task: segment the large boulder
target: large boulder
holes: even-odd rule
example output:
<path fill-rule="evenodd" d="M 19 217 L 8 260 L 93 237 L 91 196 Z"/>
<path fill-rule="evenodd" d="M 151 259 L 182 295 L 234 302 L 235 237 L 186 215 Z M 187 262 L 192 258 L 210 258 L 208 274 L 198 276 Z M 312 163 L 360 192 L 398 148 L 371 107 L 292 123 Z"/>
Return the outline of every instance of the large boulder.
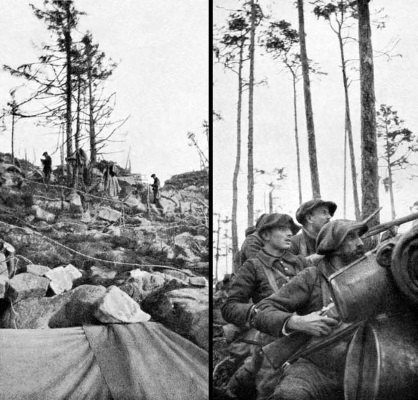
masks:
<path fill-rule="evenodd" d="M 41 277 L 28 273 L 21 273 L 9 280 L 6 295 L 12 302 L 17 302 L 29 298 L 39 298 L 45 296 L 50 281 L 46 278 Z"/>
<path fill-rule="evenodd" d="M 16 253 L 25 257 L 32 261 L 33 264 L 52 265 L 50 266 L 65 264 L 71 260 L 73 256 L 70 252 L 62 248 L 57 251 L 57 245 L 51 243 L 31 229 L 24 227 L 19 227 L 9 224 L 4 223 L 0 221 L 0 236 L 15 247 Z"/>
<path fill-rule="evenodd" d="M 174 237 L 175 248 L 178 256 L 182 256 L 181 258 L 186 261 L 191 262 L 196 262 L 200 261 L 200 257 L 197 254 L 201 252 L 201 246 L 199 245 L 199 241 L 195 239 L 193 235 L 188 232 L 184 232 Z"/>
<path fill-rule="evenodd" d="M 101 323 L 132 323 L 145 322 L 150 319 L 150 315 L 142 311 L 139 305 L 124 292 L 115 286 L 111 286 L 107 290 L 105 294 L 97 303 L 97 307 L 94 315 Z"/>
<path fill-rule="evenodd" d="M 60 294 L 67 291 L 71 290 L 73 286 L 74 281 L 82 277 L 82 273 L 75 267 L 71 264 L 64 267 L 62 266 L 48 271 L 45 275 L 50 281 L 50 287 L 54 294 Z"/>
<path fill-rule="evenodd" d="M 46 297 L 39 299 L 34 298 L 22 300 L 14 304 L 13 309 L 10 306 L 0 317 L 0 328 L 35 329 L 60 328 L 75 326 L 81 326 L 84 324 L 97 324 L 98 322 L 94 316 L 94 311 L 97 300 L 104 296 L 106 290 L 103 286 L 83 285 L 71 291 L 51 297 Z"/>
<path fill-rule="evenodd" d="M 97 324 L 98 322 L 94 315 L 97 306 L 97 302 L 101 300 L 107 291 L 103 286 L 81 285 L 70 292 L 71 296 L 62 309 L 60 313 L 55 316 L 50 322 L 50 327 L 53 328 L 63 327 L 80 326 L 84 324 Z"/>
<path fill-rule="evenodd" d="M 160 290 L 149 295 L 141 304 L 142 309 L 151 314 L 153 320 L 160 322 L 177 333 L 188 338 L 201 347 L 208 350 L 209 344 L 209 297 L 208 288 L 182 288 L 166 291 Z"/>
<path fill-rule="evenodd" d="M 60 294 L 64 292 L 68 291 L 72 289 L 73 282 L 70 275 L 66 273 L 63 266 L 50 270 L 45 275 L 50 281 L 50 287 L 54 294 Z"/>
<path fill-rule="evenodd" d="M 33 264 L 29 264 L 24 267 L 23 268 L 23 272 L 25 272 L 38 276 L 42 277 L 43 276 L 51 270 L 49 267 L 41 265 Z"/>

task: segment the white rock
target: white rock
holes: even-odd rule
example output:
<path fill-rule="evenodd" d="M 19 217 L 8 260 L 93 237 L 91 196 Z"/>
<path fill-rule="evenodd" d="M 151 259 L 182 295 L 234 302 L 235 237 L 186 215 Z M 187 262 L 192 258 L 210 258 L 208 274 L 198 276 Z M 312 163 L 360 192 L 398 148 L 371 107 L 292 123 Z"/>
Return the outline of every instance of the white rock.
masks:
<path fill-rule="evenodd" d="M 131 195 L 130 195 L 124 200 L 124 204 L 125 204 L 131 207 L 136 207 L 138 206 L 140 202 L 135 196 Z"/>
<path fill-rule="evenodd" d="M 119 220 L 122 214 L 119 211 L 115 210 L 105 207 L 100 207 L 98 210 L 98 217 L 105 220 L 112 222 L 115 222 Z"/>
<path fill-rule="evenodd" d="M 110 226 L 107 230 L 107 232 L 105 233 L 111 234 L 113 236 L 117 236 L 117 237 L 121 236 L 121 228 L 118 226 Z"/>
<path fill-rule="evenodd" d="M 30 273 L 34 275 L 40 276 L 44 276 L 46 273 L 50 271 L 50 268 L 46 266 L 40 265 L 30 264 L 25 267 L 25 272 Z"/>
<path fill-rule="evenodd" d="M 21 273 L 9 280 L 8 285 L 7 292 L 7 296 L 11 301 L 16 302 L 24 299 L 31 298 L 36 298 L 43 297 L 46 293 L 48 287 L 49 281 L 48 279 L 31 274 L 27 273 Z"/>
<path fill-rule="evenodd" d="M 64 271 L 69 275 L 73 283 L 76 279 L 78 279 L 82 277 L 82 273 L 74 266 L 72 264 L 68 264 L 65 268 L 64 266 Z"/>
<path fill-rule="evenodd" d="M 151 318 L 150 315 L 142 311 L 139 305 L 128 295 L 117 287 L 115 286 L 110 286 L 103 297 L 97 303 L 97 308 L 95 311 L 94 315 L 101 323 L 131 323 L 146 322 Z"/>
<path fill-rule="evenodd" d="M 63 266 L 52 269 L 44 275 L 51 281 L 49 285 L 55 294 L 59 294 L 63 293 L 72 289 L 73 282 L 71 278 L 71 275 L 64 270 Z"/>
<path fill-rule="evenodd" d="M 79 194 L 74 192 L 75 193 L 71 193 L 68 197 L 69 204 L 71 209 L 82 212 L 83 210 L 81 198 Z"/>
<path fill-rule="evenodd" d="M 36 206 L 32 206 L 32 209 L 35 213 L 36 218 L 48 222 L 53 222 L 55 219 L 55 215 L 44 210 L 38 206 L 34 205 Z"/>
<path fill-rule="evenodd" d="M 189 284 L 196 287 L 207 287 L 208 285 L 207 279 L 201 276 L 196 276 L 194 277 L 190 277 L 189 280 Z"/>

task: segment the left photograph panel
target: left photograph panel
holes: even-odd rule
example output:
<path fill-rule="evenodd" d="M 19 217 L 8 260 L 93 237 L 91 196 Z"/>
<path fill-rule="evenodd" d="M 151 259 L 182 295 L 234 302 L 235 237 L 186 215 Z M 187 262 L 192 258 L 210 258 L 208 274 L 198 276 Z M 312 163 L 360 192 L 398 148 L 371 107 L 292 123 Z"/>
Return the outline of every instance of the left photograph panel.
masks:
<path fill-rule="evenodd" d="M 210 231 L 209 208 L 209 4 L 203 0 L 156 1 L 152 2 L 102 0 L 23 0 L 16 3 L 1 2 L 0 10 L 2 60 L 0 71 L 0 278 L 0 400 L 19 399 L 113 399 L 204 400 L 209 399 L 209 243 Z"/>

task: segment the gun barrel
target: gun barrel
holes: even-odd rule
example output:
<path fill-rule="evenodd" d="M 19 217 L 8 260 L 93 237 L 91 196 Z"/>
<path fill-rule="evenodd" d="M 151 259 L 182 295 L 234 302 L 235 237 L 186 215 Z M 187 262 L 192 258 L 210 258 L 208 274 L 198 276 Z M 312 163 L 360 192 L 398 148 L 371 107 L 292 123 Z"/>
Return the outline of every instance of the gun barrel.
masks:
<path fill-rule="evenodd" d="M 364 239 L 378 234 L 390 229 L 395 226 L 398 226 L 405 223 L 418 219 L 418 212 L 412 214 L 384 223 L 383 223 L 374 227 L 368 232 L 364 235 L 361 237 Z"/>

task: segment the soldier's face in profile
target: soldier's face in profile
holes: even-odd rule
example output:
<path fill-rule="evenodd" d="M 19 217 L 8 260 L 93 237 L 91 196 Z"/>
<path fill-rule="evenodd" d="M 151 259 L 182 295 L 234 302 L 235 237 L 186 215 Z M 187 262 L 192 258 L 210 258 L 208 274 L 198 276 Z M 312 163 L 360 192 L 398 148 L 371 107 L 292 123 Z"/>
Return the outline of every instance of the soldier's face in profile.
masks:
<path fill-rule="evenodd" d="M 358 234 L 358 231 L 349 232 L 340 246 L 337 251 L 337 253 L 342 259 L 346 264 L 351 263 L 365 254 L 364 244 Z"/>
<path fill-rule="evenodd" d="M 331 220 L 331 215 L 330 215 L 328 207 L 324 206 L 319 206 L 314 209 L 307 217 L 308 221 L 312 223 L 312 225 L 313 229 L 317 232 L 319 232 L 324 225 Z"/>
<path fill-rule="evenodd" d="M 279 227 L 273 229 L 270 231 L 265 233 L 265 239 L 268 244 L 275 250 L 286 250 L 290 248 L 292 233 L 291 229 L 288 227 Z"/>

